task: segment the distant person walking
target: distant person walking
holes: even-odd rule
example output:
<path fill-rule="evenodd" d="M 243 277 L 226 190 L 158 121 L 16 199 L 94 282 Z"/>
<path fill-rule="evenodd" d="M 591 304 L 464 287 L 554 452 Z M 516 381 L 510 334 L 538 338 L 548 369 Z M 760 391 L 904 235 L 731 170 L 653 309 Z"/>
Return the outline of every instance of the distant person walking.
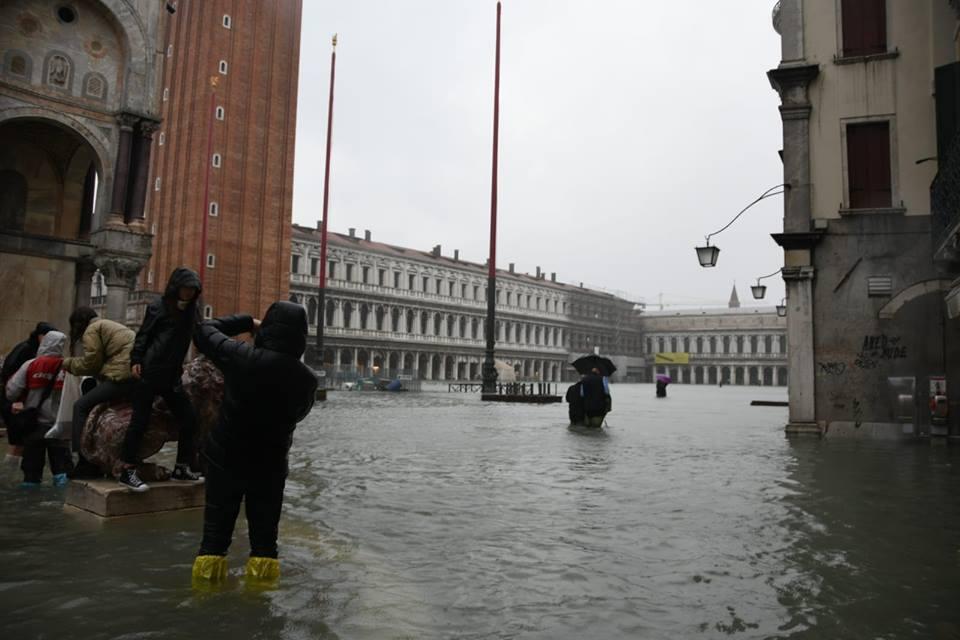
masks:
<path fill-rule="evenodd" d="M 250 557 L 247 564 L 247 577 L 253 579 L 272 580 L 279 577 L 277 537 L 288 465 L 288 455 L 295 426 L 310 412 L 315 400 L 318 379 L 300 360 L 306 346 L 307 316 L 303 306 L 288 302 L 275 302 L 267 311 L 262 323 L 247 315 L 239 315 L 202 322 L 197 332 L 195 343 L 200 352 L 212 360 L 224 375 L 224 396 L 216 426 L 208 436 L 203 452 L 207 468 L 203 539 L 193 567 L 193 578 L 199 581 L 223 579 L 226 574 L 226 558 L 241 503 L 245 504 L 250 541 Z M 256 333 L 253 345 L 232 337 L 246 333 Z"/>
<path fill-rule="evenodd" d="M 184 360 L 189 349 L 199 315 L 197 307 L 201 289 L 200 277 L 189 268 L 179 267 L 171 274 L 162 297 L 148 305 L 143 322 L 136 336 L 130 358 L 132 375 L 136 380 L 132 390 L 132 417 L 125 436 L 121 458 L 124 467 L 119 480 L 121 484 L 137 492 L 147 491 L 150 487 L 137 476 L 140 446 L 149 424 L 154 398 L 160 395 L 179 423 L 178 451 L 175 468 L 171 477 L 175 480 L 200 481 L 203 477 L 190 469 L 194 463 L 196 420 L 194 409 L 181 384 Z"/>
<path fill-rule="evenodd" d="M 604 418 L 611 408 L 611 397 L 609 389 L 609 382 L 606 376 L 602 376 L 599 368 L 594 368 L 585 375 L 581 382 L 581 394 L 582 395 L 586 426 L 597 427 L 602 426 Z"/>

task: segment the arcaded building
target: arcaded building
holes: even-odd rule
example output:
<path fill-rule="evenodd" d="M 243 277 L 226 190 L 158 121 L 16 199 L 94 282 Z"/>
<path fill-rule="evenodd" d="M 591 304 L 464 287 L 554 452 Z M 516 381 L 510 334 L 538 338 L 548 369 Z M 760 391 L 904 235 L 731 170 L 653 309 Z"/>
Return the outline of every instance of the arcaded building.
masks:
<path fill-rule="evenodd" d="M 302 0 L 179 0 L 169 33 L 162 48 L 167 64 L 160 89 L 162 124 L 156 135 L 155 160 L 149 183 L 147 223 L 156 236 L 153 257 L 140 279 L 143 291 L 160 291 L 172 269 L 184 264 L 203 274 L 205 311 L 209 316 L 241 312 L 261 314 L 272 301 L 288 298 L 293 176 L 301 14 Z"/>
<path fill-rule="evenodd" d="M 347 234 L 329 233 L 326 303 L 322 316 L 318 304 L 320 233 L 315 229 L 294 225 L 290 266 L 291 298 L 307 307 L 312 343 L 307 359 L 318 368 L 321 362 L 313 347 L 317 321 L 324 321 L 324 364 L 329 371 L 374 371 L 381 375 L 407 375 L 415 379 L 474 381 L 480 379 L 485 347 L 487 267 L 461 258 L 458 250 L 445 253 L 439 245 L 428 251 L 388 244 L 374 239 L 368 230 L 360 237 L 353 228 Z M 637 305 L 608 293 L 558 281 L 556 274 L 537 269 L 534 273 L 518 273 L 512 264 L 497 273 L 496 358 L 513 367 L 519 380 L 557 382 L 577 377 L 568 362 L 596 348 L 619 366 L 613 381 L 639 381 L 643 374 L 642 344 Z"/>
<path fill-rule="evenodd" d="M 99 268 L 109 289 L 105 312 L 112 319 L 125 320 L 129 293 L 150 254 L 151 238 L 143 219 L 151 154 L 151 139 L 158 125 L 162 61 L 159 54 L 170 15 L 166 3 L 148 0 L 8 0 L 0 4 L 0 351 L 4 352 L 25 336 L 38 320 L 50 321 L 63 329 L 74 306 L 89 303 L 91 275 Z"/>

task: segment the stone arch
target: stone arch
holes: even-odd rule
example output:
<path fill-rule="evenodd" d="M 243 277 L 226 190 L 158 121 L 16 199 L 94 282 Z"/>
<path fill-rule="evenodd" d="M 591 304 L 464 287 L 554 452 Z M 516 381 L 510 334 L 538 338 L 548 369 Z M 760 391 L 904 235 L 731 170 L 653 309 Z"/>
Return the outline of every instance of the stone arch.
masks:
<path fill-rule="evenodd" d="M 360 328 L 365 330 L 369 328 L 370 306 L 366 303 L 362 303 L 359 310 L 360 324 Z"/>
<path fill-rule="evenodd" d="M 110 203 L 110 196 L 114 177 L 110 151 L 112 145 L 109 139 L 101 132 L 95 131 L 70 114 L 36 105 L 12 108 L 0 108 L 0 126 L 16 123 L 33 121 L 67 130 L 79 136 L 92 149 L 93 163 L 99 179 L 96 201 L 94 205 L 94 214 L 98 220 L 103 220 Z"/>
<path fill-rule="evenodd" d="M 316 298 L 310 296 L 307 307 L 308 313 L 308 319 L 310 324 L 316 324 L 317 320 L 318 302 Z"/>
<path fill-rule="evenodd" d="M 42 69 L 42 85 L 72 95 L 73 83 L 76 67 L 72 57 L 64 51 L 58 50 L 50 50 L 45 56 Z"/>
<path fill-rule="evenodd" d="M 325 319 L 325 326 L 331 327 L 334 326 L 335 313 L 336 309 L 336 304 L 333 300 L 329 300 L 326 302 Z"/>
<path fill-rule="evenodd" d="M 390 375 L 395 377 L 399 372 L 401 365 L 400 354 L 396 352 L 392 352 L 388 354 L 387 363 L 388 371 Z"/>
<path fill-rule="evenodd" d="M 902 307 L 907 303 L 917 298 L 930 293 L 938 293 L 950 290 L 951 281 L 946 279 L 931 279 L 916 283 L 903 289 L 894 296 L 879 310 L 878 315 L 879 319 L 884 320 L 893 319 Z"/>
<path fill-rule="evenodd" d="M 405 313 L 406 325 L 406 329 L 407 333 L 415 333 L 416 331 L 415 312 L 411 309 L 407 309 Z"/>

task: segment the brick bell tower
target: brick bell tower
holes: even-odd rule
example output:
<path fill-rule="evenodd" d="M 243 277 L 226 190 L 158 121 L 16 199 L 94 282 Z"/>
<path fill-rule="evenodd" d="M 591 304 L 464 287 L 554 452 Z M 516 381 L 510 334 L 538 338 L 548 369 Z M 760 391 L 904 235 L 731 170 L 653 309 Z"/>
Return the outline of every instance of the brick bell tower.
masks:
<path fill-rule="evenodd" d="M 302 0 L 179 0 L 165 48 L 166 61 L 161 102 L 163 125 L 154 135 L 156 157 L 152 167 L 147 205 L 147 226 L 155 235 L 153 257 L 139 278 L 140 290 L 161 293 L 170 272 L 179 265 L 189 266 L 203 275 L 205 316 L 244 312 L 260 316 L 271 302 L 288 298 L 294 154 Z"/>

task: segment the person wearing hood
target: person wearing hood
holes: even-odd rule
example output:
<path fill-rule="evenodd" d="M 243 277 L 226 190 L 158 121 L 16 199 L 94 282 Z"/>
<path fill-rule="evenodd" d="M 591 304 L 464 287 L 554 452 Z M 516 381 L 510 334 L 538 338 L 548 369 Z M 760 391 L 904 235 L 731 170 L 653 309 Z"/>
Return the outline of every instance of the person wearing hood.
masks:
<path fill-rule="evenodd" d="M 45 439 L 43 435 L 55 422 L 60 392 L 63 386 L 62 355 L 67 338 L 63 333 L 50 329 L 40 342 L 36 357 L 25 362 L 10 378 L 5 387 L 6 396 L 12 403 L 12 412 L 25 421 L 23 457 L 21 467 L 24 475 L 23 486 L 38 486 L 42 481 L 45 457 L 49 458 L 53 481 L 56 486 L 64 486 L 67 481 L 67 473 L 71 468 L 72 462 L 68 445 L 58 440 Z"/>
<path fill-rule="evenodd" d="M 106 319 L 99 318 L 96 312 L 90 307 L 79 307 L 70 316 L 70 334 L 71 344 L 79 344 L 83 355 L 63 358 L 63 369 L 77 377 L 90 376 L 97 378 L 97 385 L 91 390 L 81 395 L 74 405 L 71 425 L 73 450 L 79 454 L 79 460 L 70 477 L 75 478 L 102 478 L 104 474 L 97 466 L 86 460 L 80 451 L 82 433 L 88 416 L 96 405 L 128 396 L 132 386 L 130 356 L 135 336 L 134 332 L 122 324 Z"/>
<path fill-rule="evenodd" d="M 307 318 L 303 306 L 288 302 L 276 302 L 269 307 L 262 323 L 245 314 L 205 321 L 200 325 L 194 340 L 199 351 L 212 360 L 224 374 L 224 396 L 216 425 L 207 437 L 203 453 L 207 466 L 203 539 L 193 567 L 193 576 L 197 581 L 222 579 L 226 574 L 226 557 L 242 500 L 245 504 L 250 541 L 250 557 L 247 564 L 247 578 L 271 580 L 279 577 L 277 537 L 288 465 L 288 455 L 295 426 L 308 415 L 314 403 L 318 379 L 300 360 L 306 346 Z M 231 337 L 246 333 L 256 333 L 253 345 Z"/>
<path fill-rule="evenodd" d="M 183 363 L 189 349 L 198 318 L 198 307 L 201 283 L 197 273 L 185 267 L 179 267 L 171 274 L 162 297 L 148 305 L 143 322 L 137 334 L 131 354 L 131 369 L 133 377 L 138 380 L 132 394 L 132 417 L 125 436 L 121 457 L 124 467 L 118 482 L 137 492 L 147 491 L 150 487 L 138 477 L 136 469 L 139 462 L 139 450 L 150 420 L 154 398 L 160 395 L 179 424 L 178 450 L 175 468 L 171 477 L 175 480 L 200 481 L 203 476 L 191 470 L 195 448 L 196 416 L 191 402 L 181 385 Z"/>
<path fill-rule="evenodd" d="M 5 387 L 10 378 L 20 369 L 25 362 L 36 357 L 41 340 L 49 332 L 55 330 L 53 326 L 45 322 L 38 322 L 26 340 L 18 344 L 5 356 L 0 373 L 0 391 Z M 22 439 L 13 426 L 16 422 L 12 412 L 10 403 L 2 392 L 0 392 L 0 416 L 8 429 L 7 437 L 10 447 L 7 457 L 11 459 L 19 458 L 22 454 Z"/>

